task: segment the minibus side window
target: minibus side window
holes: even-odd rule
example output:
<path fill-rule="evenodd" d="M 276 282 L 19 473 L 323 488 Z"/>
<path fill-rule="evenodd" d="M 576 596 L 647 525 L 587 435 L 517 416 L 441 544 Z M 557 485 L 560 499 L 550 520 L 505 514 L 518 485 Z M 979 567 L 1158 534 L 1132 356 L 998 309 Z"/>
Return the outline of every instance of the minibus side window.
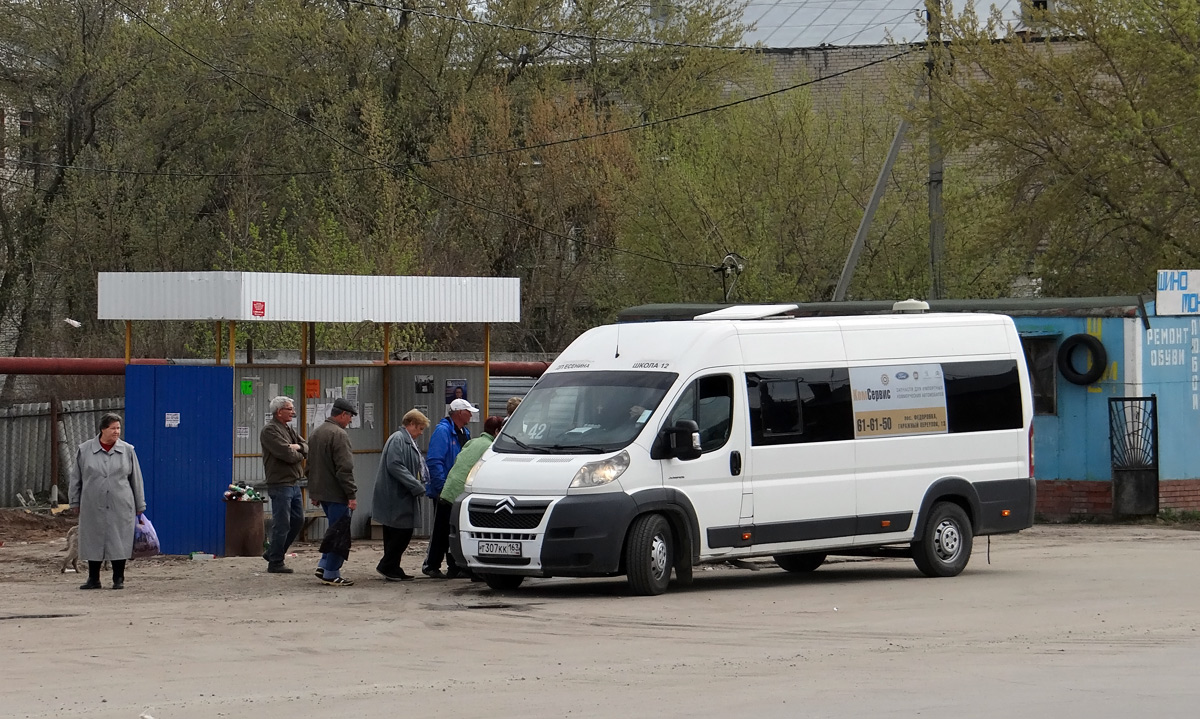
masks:
<path fill-rule="evenodd" d="M 732 397 L 733 379 L 728 375 L 716 375 L 699 378 L 688 385 L 668 416 L 665 426 L 674 426 L 677 421 L 686 419 L 696 421 L 700 431 L 702 452 L 709 452 L 723 447 L 730 437 L 732 418 Z"/>
<path fill-rule="evenodd" d="M 746 373 L 752 444 L 756 446 L 846 440 L 853 439 L 853 415 L 848 372 L 843 368 Z"/>
<path fill-rule="evenodd" d="M 764 437 L 771 438 L 789 437 L 802 434 L 803 430 L 802 416 L 798 384 L 795 380 L 767 380 L 759 384 L 762 421 L 762 429 Z"/>
<path fill-rule="evenodd" d="M 1022 401 L 1017 364 L 1014 360 L 994 360 L 966 362 L 942 362 L 946 396 L 948 433 L 954 433 L 1014 429 L 1020 429 L 1023 425 Z"/>

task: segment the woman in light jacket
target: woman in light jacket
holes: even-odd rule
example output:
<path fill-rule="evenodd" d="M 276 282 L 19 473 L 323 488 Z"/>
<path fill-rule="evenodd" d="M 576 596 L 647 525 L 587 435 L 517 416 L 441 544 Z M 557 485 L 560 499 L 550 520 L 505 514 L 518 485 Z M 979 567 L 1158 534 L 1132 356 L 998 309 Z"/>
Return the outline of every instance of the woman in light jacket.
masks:
<path fill-rule="evenodd" d="M 429 418 L 418 410 L 412 409 L 403 416 L 401 429 L 390 435 L 383 449 L 372 497 L 372 519 L 382 526 L 384 551 L 376 570 L 388 581 L 406 581 L 414 578 L 400 567 L 400 561 L 410 541 L 417 522 L 417 502 L 425 493 L 425 486 L 428 480 L 428 469 L 415 441 L 429 426 Z"/>
<path fill-rule="evenodd" d="M 146 509 L 142 475 L 134 447 L 120 439 L 121 417 L 108 412 L 100 419 L 98 436 L 79 445 L 69 488 L 70 507 L 79 518 L 79 558 L 88 561 L 88 581 L 79 588 L 84 590 L 101 588 L 100 571 L 103 560 L 110 561 L 112 568 L 112 589 L 123 589 L 125 564 L 132 555 L 136 521 Z"/>

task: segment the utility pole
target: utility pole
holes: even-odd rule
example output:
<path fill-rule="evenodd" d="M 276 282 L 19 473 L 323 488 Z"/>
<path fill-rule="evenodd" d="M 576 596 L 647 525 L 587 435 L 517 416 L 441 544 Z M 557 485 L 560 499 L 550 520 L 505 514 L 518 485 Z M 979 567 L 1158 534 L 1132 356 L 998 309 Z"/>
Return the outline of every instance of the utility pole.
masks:
<path fill-rule="evenodd" d="M 927 47 L 928 51 L 927 68 L 928 80 L 927 84 L 931 113 L 929 136 L 928 214 L 930 226 L 929 243 L 931 282 L 930 299 L 945 299 L 945 290 L 942 272 L 945 250 L 945 228 L 942 196 L 944 169 L 943 152 L 937 137 L 940 127 L 940 109 L 936 95 L 936 76 L 940 69 L 942 42 L 942 9 L 941 0 L 925 0 L 928 24 Z"/>
<path fill-rule="evenodd" d="M 832 300 L 836 302 L 844 301 L 860 255 L 863 248 L 876 211 L 886 188 L 886 184 L 903 143 L 910 125 L 903 116 L 895 134 L 887 156 L 878 176 L 871 196 L 865 210 L 833 295 Z M 926 79 L 923 75 L 918 82 L 913 99 L 908 108 L 910 112 L 920 97 Z"/>

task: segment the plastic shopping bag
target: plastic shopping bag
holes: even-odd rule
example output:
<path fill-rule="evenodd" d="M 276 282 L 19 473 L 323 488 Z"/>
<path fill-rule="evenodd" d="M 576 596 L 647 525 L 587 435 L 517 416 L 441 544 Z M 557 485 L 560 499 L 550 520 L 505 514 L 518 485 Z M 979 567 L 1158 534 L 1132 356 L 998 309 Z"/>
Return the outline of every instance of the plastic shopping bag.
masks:
<path fill-rule="evenodd" d="M 149 558 L 160 554 L 160 544 L 155 530 L 149 519 L 144 514 L 139 516 L 135 527 L 135 531 L 132 558 L 137 559 Z"/>

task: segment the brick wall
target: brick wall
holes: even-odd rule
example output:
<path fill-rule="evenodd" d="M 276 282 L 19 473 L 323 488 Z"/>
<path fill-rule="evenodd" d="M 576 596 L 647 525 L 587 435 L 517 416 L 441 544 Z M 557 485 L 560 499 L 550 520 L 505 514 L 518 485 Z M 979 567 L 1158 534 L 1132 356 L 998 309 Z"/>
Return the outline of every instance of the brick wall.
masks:
<path fill-rule="evenodd" d="M 1051 521 L 1060 521 L 1073 518 L 1092 516 L 1112 516 L 1112 485 L 1109 481 L 1038 480 L 1037 485 L 1037 500 L 1036 513 L 1040 518 Z M 1159 483 L 1159 509 L 1200 510 L 1200 479 L 1164 480 Z"/>
<path fill-rule="evenodd" d="M 1200 479 L 1189 479 L 1187 480 L 1168 480 L 1160 482 L 1159 491 L 1160 509 L 1200 510 Z"/>
<path fill-rule="evenodd" d="M 764 53 L 762 61 L 770 67 L 778 85 L 783 86 L 806 80 L 828 78 L 809 87 L 814 106 L 819 109 L 837 104 L 845 95 L 879 97 L 889 91 L 901 63 L 922 63 L 925 56 L 919 52 L 834 77 L 838 73 L 891 57 L 903 51 L 904 47 L 882 45 L 878 46 L 856 46 L 785 50 Z M 905 95 L 911 94 L 912 90 L 904 90 Z"/>

